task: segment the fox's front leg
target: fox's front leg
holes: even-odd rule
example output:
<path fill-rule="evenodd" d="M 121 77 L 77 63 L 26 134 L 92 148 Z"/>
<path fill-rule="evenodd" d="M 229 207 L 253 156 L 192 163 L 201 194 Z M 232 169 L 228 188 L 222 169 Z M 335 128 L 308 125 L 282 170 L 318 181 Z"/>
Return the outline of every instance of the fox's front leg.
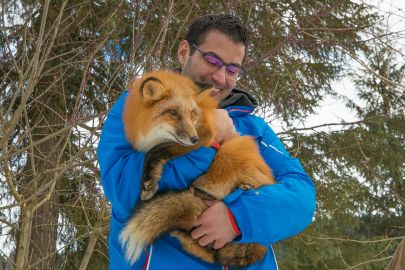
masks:
<path fill-rule="evenodd" d="M 145 201 L 151 199 L 156 193 L 159 187 L 158 182 L 162 174 L 163 168 L 168 159 L 173 158 L 173 154 L 171 150 L 170 143 L 162 143 L 152 148 L 146 153 L 143 165 L 142 173 L 141 186 L 141 199 Z"/>
<path fill-rule="evenodd" d="M 146 153 L 143 165 L 141 184 L 141 200 L 148 200 L 152 198 L 156 193 L 159 187 L 158 182 L 162 174 L 165 163 L 169 160 L 189 152 L 199 147 L 199 144 L 191 146 L 183 146 L 173 142 L 166 142 L 155 146 Z"/>

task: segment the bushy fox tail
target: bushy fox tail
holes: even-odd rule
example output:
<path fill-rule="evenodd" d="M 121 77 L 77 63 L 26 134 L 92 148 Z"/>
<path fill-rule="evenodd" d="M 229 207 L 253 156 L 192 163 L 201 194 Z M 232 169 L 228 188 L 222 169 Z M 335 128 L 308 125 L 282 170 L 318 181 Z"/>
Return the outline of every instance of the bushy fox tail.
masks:
<path fill-rule="evenodd" d="M 132 264 L 139 258 L 144 248 L 154 242 L 160 236 L 165 233 L 178 229 L 191 230 L 192 225 L 200 214 L 207 208 L 202 200 L 193 195 L 193 192 L 188 191 L 173 192 L 157 196 L 151 200 L 141 204 L 136 210 L 134 215 L 130 220 L 120 235 L 120 240 L 121 244 L 126 251 L 125 255 L 127 260 Z"/>

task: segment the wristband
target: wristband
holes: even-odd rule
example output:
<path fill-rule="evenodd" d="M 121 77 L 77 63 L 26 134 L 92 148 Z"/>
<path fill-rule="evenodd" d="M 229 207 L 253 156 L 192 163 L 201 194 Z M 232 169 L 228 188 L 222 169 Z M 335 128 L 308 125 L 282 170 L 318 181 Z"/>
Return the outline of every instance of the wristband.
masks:
<path fill-rule="evenodd" d="M 228 215 L 233 229 L 235 233 L 239 236 L 241 236 L 241 233 L 234 217 L 233 213 L 228 209 Z"/>

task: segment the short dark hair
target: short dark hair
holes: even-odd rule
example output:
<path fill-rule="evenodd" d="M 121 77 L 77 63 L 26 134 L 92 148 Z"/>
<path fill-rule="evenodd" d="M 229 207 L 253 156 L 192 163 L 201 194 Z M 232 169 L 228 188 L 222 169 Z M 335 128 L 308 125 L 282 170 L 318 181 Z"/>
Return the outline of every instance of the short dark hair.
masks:
<path fill-rule="evenodd" d="M 194 20 L 190 26 L 185 38 L 190 44 L 198 45 L 202 43 L 206 34 L 211 30 L 217 30 L 221 32 L 230 38 L 236 43 L 240 43 L 244 44 L 245 48 L 245 59 L 249 43 L 249 32 L 247 28 L 241 21 L 238 17 L 230 14 L 218 13 L 220 14 L 207 14 L 200 17 Z M 195 49 L 191 46 L 191 53 L 193 53 Z"/>

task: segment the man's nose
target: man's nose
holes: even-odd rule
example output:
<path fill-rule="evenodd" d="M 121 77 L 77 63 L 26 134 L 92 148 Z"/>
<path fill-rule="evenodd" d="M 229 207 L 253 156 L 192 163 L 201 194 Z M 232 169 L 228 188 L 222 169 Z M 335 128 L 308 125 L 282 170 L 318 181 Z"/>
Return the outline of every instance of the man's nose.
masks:
<path fill-rule="evenodd" d="M 216 71 L 212 73 L 212 80 L 215 86 L 221 86 L 221 87 L 225 86 L 226 82 L 226 66 L 222 66 L 221 68 Z"/>

